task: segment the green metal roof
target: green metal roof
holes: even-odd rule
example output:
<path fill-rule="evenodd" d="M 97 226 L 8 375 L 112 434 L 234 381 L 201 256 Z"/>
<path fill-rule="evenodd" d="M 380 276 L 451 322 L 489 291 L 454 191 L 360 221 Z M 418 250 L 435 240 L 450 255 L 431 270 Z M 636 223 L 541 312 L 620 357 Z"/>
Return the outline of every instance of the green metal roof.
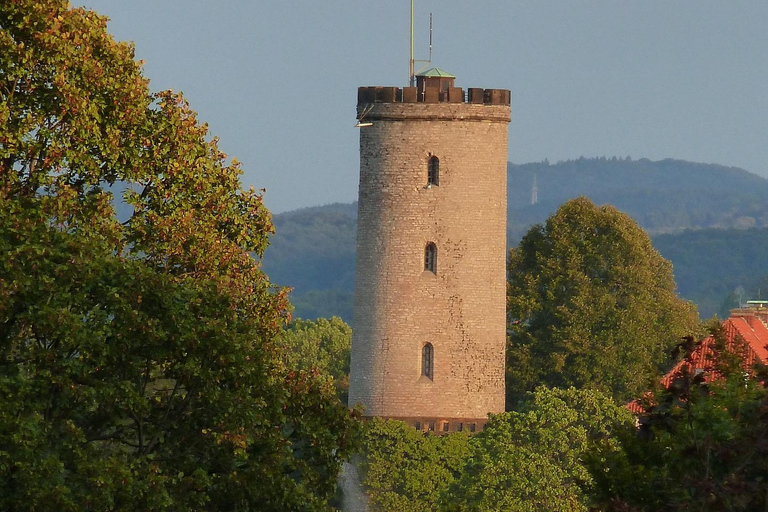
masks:
<path fill-rule="evenodd" d="M 452 78 L 456 78 L 455 76 L 437 67 L 434 67 L 419 73 L 415 76 L 424 77 L 437 77 Z"/>

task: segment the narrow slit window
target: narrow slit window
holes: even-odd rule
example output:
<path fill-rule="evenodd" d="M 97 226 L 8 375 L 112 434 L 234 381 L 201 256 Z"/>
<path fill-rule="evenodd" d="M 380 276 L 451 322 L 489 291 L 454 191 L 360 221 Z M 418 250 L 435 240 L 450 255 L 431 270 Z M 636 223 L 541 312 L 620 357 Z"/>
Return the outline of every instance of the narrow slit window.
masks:
<path fill-rule="evenodd" d="M 429 242 L 425 247 L 424 262 L 424 270 L 429 271 L 436 274 L 436 268 L 437 250 L 436 246 L 433 242 Z"/>
<path fill-rule="evenodd" d="M 434 361 L 434 350 L 432 344 L 427 343 L 423 346 L 422 353 L 422 375 L 427 377 L 431 380 L 433 380 Z"/>
<path fill-rule="evenodd" d="M 433 156 L 429 159 L 428 168 L 428 185 L 439 186 L 439 160 L 437 156 Z"/>

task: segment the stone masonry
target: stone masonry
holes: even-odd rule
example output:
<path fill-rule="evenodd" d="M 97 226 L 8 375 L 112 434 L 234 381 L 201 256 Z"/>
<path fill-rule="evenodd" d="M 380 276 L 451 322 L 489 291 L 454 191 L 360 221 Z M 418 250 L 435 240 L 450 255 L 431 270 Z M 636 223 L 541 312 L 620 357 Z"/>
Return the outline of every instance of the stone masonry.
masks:
<path fill-rule="evenodd" d="M 360 127 L 360 171 L 356 283 L 349 403 L 364 405 L 364 416 L 402 419 L 424 430 L 450 431 L 483 428 L 487 414 L 504 411 L 504 396 L 506 272 L 506 195 L 507 127 L 510 120 L 509 91 L 473 89 L 475 101 L 457 103 L 454 89 L 451 102 L 402 102 L 403 92 L 398 89 L 381 100 L 380 88 L 360 88 L 357 117 L 371 126 Z M 423 374 L 423 348 L 426 343 L 433 345 L 433 378 Z M 436 273 L 425 269 L 425 247 L 431 242 L 437 246 Z M 431 157 L 439 158 L 439 183 L 428 187 L 428 166 Z"/>

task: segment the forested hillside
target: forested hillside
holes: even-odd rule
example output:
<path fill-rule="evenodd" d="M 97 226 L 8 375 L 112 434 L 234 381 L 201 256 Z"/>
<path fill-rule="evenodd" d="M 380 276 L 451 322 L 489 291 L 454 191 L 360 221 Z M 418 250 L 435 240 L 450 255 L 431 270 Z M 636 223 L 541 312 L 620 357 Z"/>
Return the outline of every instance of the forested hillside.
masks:
<path fill-rule="evenodd" d="M 587 159 L 583 158 L 552 164 L 545 162 L 508 166 L 509 215 L 508 220 L 509 243 L 514 246 L 529 225 L 543 221 L 568 199 L 582 195 L 587 196 L 597 204 L 609 203 L 633 217 L 650 234 L 681 232 L 686 229 L 762 227 L 768 225 L 768 180 L 738 168 L 668 159 L 654 162 L 647 159 L 632 160 L 613 158 Z M 532 206 L 531 199 L 534 176 L 536 177 L 538 202 Z"/>
<path fill-rule="evenodd" d="M 296 307 L 295 316 L 308 319 L 323 317 L 339 316 L 349 323 L 352 319 L 352 296 L 354 284 L 357 203 L 345 204 L 337 203 L 318 207 L 306 208 L 275 215 L 274 220 L 277 233 L 272 239 L 263 263 L 264 270 L 275 284 L 292 287 L 291 302 Z"/>
<path fill-rule="evenodd" d="M 742 230 L 732 229 L 726 230 L 712 229 L 689 231 L 675 235 L 658 235 L 653 238 L 654 245 L 664 257 L 672 261 L 680 295 L 697 303 L 702 318 L 717 313 L 721 318 L 728 317 L 728 310 L 747 300 L 768 297 L 768 227 Z"/>
<path fill-rule="evenodd" d="M 587 196 L 597 204 L 609 203 L 628 214 L 653 236 L 654 244 L 664 257 L 671 260 L 681 296 L 697 303 L 703 317 L 727 312 L 729 294 L 740 285 L 746 288 L 744 298 L 768 293 L 768 287 L 749 286 L 765 274 L 759 255 L 768 253 L 768 229 L 748 229 L 768 227 L 768 180 L 737 168 L 667 159 L 658 162 L 615 158 L 576 159 L 552 164 L 546 162 L 508 165 L 508 245 L 515 246 L 529 225 L 542 222 L 567 200 L 580 195 Z M 274 219 L 277 231 L 265 255 L 264 268 L 275 283 L 295 288 L 292 297 L 296 317 L 311 318 L 339 315 L 350 323 L 352 319 L 352 295 L 354 287 L 355 236 L 357 203 L 320 206 L 278 214 Z M 538 202 L 532 206 L 531 199 L 534 176 L 536 177 Z"/>

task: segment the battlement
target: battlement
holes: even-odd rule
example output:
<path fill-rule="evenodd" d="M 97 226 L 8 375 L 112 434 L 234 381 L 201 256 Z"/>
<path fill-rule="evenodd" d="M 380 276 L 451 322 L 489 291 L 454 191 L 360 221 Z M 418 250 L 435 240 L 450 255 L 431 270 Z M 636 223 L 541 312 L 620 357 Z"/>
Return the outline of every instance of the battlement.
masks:
<path fill-rule="evenodd" d="M 461 88 L 453 87 L 442 90 L 436 87 L 427 87 L 420 90 L 416 87 L 402 87 L 365 86 L 358 88 L 358 105 L 364 105 L 378 103 L 461 103 L 485 105 L 510 106 L 511 96 L 510 90 L 499 89 L 468 88 L 466 92 Z"/>

